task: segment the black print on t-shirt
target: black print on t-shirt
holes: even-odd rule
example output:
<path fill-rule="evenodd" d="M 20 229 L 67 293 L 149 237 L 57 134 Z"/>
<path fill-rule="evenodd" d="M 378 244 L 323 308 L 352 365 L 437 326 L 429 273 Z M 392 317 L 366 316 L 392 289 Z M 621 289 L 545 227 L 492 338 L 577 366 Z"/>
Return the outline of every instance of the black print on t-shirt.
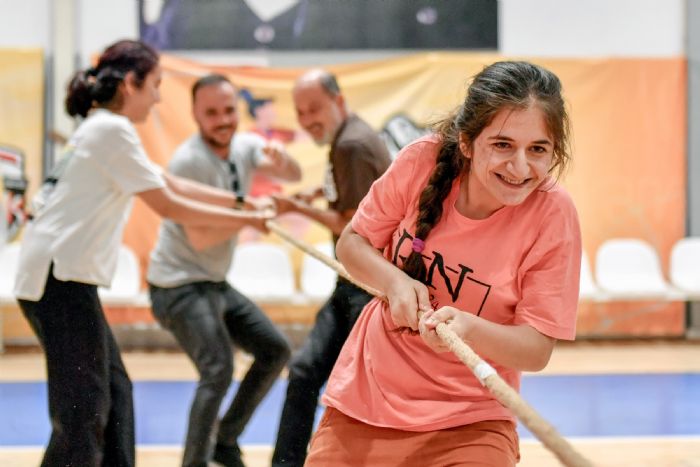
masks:
<path fill-rule="evenodd" d="M 424 251 L 421 255 L 426 261 L 427 274 L 426 279 L 426 286 L 436 290 L 435 282 L 442 281 L 454 304 L 463 293 L 469 309 L 465 310 L 474 313 L 479 316 L 491 290 L 491 285 L 476 279 L 473 274 L 475 270 L 459 263 L 456 268 L 445 264 L 444 255 L 437 251 L 432 251 L 433 257 L 426 255 Z M 408 258 L 399 254 L 402 244 L 407 241 L 411 244 L 414 237 L 404 229 L 394 248 L 392 262 L 399 267 L 399 258 L 402 264 Z"/>

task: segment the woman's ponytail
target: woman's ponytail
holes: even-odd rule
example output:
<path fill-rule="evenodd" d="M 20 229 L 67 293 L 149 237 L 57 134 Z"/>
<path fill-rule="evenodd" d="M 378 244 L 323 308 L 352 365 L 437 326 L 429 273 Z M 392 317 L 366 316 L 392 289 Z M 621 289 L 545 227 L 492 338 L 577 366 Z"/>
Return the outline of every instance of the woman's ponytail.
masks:
<path fill-rule="evenodd" d="M 67 90 L 67 94 L 65 100 L 65 111 L 72 117 L 78 116 L 85 117 L 92 106 L 92 87 L 91 78 L 88 74 L 89 70 L 76 72 L 70 81 Z"/>

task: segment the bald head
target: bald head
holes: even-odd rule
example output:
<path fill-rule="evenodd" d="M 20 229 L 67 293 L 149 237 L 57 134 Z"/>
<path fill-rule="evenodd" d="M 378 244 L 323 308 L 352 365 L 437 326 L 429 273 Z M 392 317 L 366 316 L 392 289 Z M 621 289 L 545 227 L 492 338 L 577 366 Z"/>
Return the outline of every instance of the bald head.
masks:
<path fill-rule="evenodd" d="M 297 80 L 294 89 L 306 87 L 319 86 L 330 96 L 334 97 L 340 95 L 341 93 L 336 77 L 331 73 L 323 69 L 312 69 L 303 74 Z"/>

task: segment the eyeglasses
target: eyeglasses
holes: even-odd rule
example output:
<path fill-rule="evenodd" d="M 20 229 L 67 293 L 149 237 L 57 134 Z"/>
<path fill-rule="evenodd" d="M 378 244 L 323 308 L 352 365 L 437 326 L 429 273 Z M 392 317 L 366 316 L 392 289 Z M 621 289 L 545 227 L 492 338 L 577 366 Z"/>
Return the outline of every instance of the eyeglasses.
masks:
<path fill-rule="evenodd" d="M 241 208 L 244 204 L 245 197 L 239 191 L 240 188 L 239 177 L 235 163 L 229 160 L 229 167 L 231 178 L 231 188 L 236 197 L 236 207 Z"/>

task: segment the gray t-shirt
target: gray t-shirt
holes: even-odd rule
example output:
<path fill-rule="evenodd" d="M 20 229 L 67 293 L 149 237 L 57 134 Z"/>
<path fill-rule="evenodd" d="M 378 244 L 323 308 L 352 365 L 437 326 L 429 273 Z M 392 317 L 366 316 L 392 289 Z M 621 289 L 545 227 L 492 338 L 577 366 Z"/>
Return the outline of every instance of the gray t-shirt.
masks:
<path fill-rule="evenodd" d="M 196 251 L 190 243 L 182 226 L 165 218 L 161 224 L 157 243 L 151 254 L 147 277 L 148 283 L 161 287 L 174 287 L 198 281 L 224 281 L 231 264 L 233 253 L 236 243 L 236 237 L 201 251 Z M 206 145 L 198 133 L 187 140 L 175 151 L 168 168 L 171 173 L 215 187 L 228 190 L 232 189 L 233 176 L 228 161 L 224 161 L 213 153 Z M 262 150 L 266 143 L 262 137 L 251 133 L 235 134 L 231 144 L 230 158 L 235 164 L 239 184 L 238 193 L 244 195 L 248 193 L 253 172 L 264 157 Z"/>

